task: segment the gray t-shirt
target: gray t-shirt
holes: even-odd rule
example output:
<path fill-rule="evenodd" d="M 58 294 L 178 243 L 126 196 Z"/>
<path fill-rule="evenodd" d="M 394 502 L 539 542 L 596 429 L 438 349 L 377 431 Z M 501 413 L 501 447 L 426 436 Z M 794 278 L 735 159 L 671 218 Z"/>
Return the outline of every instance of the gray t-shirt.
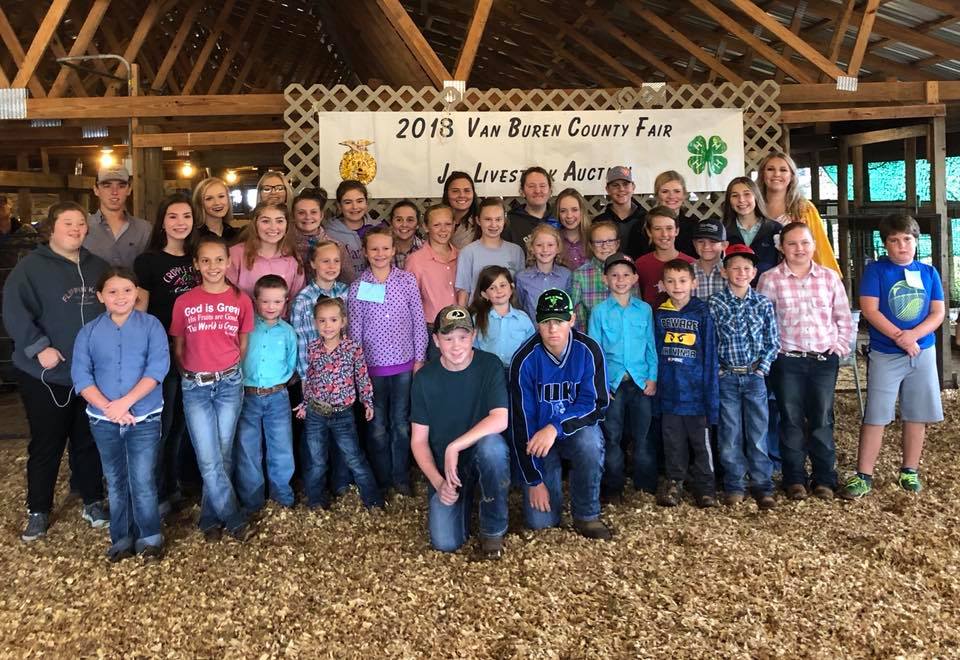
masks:
<path fill-rule="evenodd" d="M 146 220 L 126 214 L 127 224 L 122 228 L 119 235 L 115 237 L 101 210 L 97 212 L 88 216 L 88 233 L 83 244 L 89 251 L 105 260 L 112 266 L 120 266 L 132 269 L 136 257 L 143 253 L 149 243 L 152 227 Z"/>
<path fill-rule="evenodd" d="M 458 255 L 455 289 L 467 291 L 470 300 L 479 275 L 483 268 L 493 265 L 506 267 L 513 276 L 525 267 L 525 256 L 523 250 L 518 245 L 504 240 L 500 247 L 495 249 L 487 247 L 478 239 L 464 247 Z"/>

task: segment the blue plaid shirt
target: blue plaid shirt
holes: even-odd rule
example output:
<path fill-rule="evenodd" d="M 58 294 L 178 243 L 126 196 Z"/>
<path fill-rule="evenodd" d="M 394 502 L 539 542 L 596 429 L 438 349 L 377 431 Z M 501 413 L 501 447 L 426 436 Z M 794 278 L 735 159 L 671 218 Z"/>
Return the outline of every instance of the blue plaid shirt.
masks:
<path fill-rule="evenodd" d="M 764 375 L 769 374 L 771 364 L 776 357 L 780 347 L 777 323 L 773 303 L 766 297 L 750 288 L 743 299 L 734 295 L 728 287 L 708 298 L 708 302 L 715 324 L 718 337 L 718 355 L 720 367 L 742 367 L 758 363 L 757 367 Z"/>

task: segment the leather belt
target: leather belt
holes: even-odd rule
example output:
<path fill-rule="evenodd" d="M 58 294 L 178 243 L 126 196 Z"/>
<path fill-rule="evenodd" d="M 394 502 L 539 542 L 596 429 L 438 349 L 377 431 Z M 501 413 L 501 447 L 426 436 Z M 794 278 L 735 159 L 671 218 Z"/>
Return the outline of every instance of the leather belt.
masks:
<path fill-rule="evenodd" d="M 183 377 L 187 379 L 196 382 L 198 386 L 209 385 L 240 372 L 240 366 L 239 363 L 225 370 L 217 372 L 195 372 L 183 371 Z"/>
<path fill-rule="evenodd" d="M 271 387 L 266 387 L 244 386 L 244 393 L 262 397 L 276 393 L 286 389 L 286 383 L 281 383 Z"/>

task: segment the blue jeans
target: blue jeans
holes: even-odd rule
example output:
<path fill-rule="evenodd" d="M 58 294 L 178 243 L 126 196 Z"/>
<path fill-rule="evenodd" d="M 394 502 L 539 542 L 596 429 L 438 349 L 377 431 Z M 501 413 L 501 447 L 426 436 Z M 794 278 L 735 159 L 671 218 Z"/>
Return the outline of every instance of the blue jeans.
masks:
<path fill-rule="evenodd" d="M 500 434 L 492 434 L 480 438 L 465 461 L 463 452 L 458 468 L 462 483 L 458 500 L 451 505 L 444 505 L 434 490 L 430 488 L 428 507 L 428 526 L 432 548 L 444 552 L 453 552 L 460 548 L 469 536 L 469 527 L 474 497 L 478 488 L 480 496 L 479 519 L 480 534 L 485 537 L 501 537 L 506 533 L 508 522 L 508 496 L 510 481 L 510 468 L 507 444 Z"/>
<path fill-rule="evenodd" d="M 110 513 L 111 554 L 131 550 L 138 552 L 148 545 L 160 547 L 163 543 L 155 476 L 160 450 L 161 416 L 157 413 L 133 425 L 123 426 L 106 420 L 90 418 L 90 429 L 100 454 L 104 473 L 107 481 Z"/>
<path fill-rule="evenodd" d="M 781 450 L 779 410 L 773 388 L 772 382 L 768 375 L 766 382 L 768 397 L 768 425 L 765 443 L 766 450 L 776 472 L 781 470 Z"/>
<path fill-rule="evenodd" d="M 181 379 L 186 420 L 203 482 L 203 492 L 199 524 L 200 529 L 205 531 L 221 525 L 232 531 L 242 527 L 247 520 L 240 508 L 230 478 L 233 466 L 233 444 L 243 396 L 242 375 L 238 372 L 224 379 L 202 387 L 190 379 Z"/>
<path fill-rule="evenodd" d="M 631 380 L 621 382 L 611 399 L 602 426 L 605 442 L 604 471 L 600 490 L 607 495 L 621 495 L 625 484 L 625 459 L 623 444 L 625 422 L 630 424 L 630 434 L 634 440 L 633 461 L 633 478 L 635 489 L 655 493 L 657 485 L 657 446 L 648 435 L 651 420 L 652 398 L 643 394 L 643 389 Z"/>
<path fill-rule="evenodd" d="M 813 358 L 793 358 L 780 355 L 773 365 L 771 375 L 780 414 L 782 444 L 781 448 L 783 483 L 785 487 L 796 484 L 807 485 L 806 459 L 809 453 L 812 467 L 812 486 L 821 485 L 836 489 L 837 485 L 833 406 L 839 362 L 837 355 L 831 355 L 824 360 Z"/>
<path fill-rule="evenodd" d="M 264 506 L 266 494 L 263 464 L 264 438 L 266 450 L 266 475 L 269 482 L 269 496 L 282 506 L 291 507 L 294 503 L 294 494 L 290 483 L 294 472 L 293 442 L 291 409 L 287 390 L 283 389 L 266 396 L 245 393 L 240 416 L 234 454 L 234 483 L 237 497 L 242 507 L 249 512 L 257 511 Z"/>
<path fill-rule="evenodd" d="M 370 423 L 369 445 L 366 450 L 378 483 L 384 491 L 390 487 L 409 485 L 410 457 L 410 425 L 409 418 L 412 371 L 388 376 L 375 376 L 371 378 L 374 392 L 374 416 Z"/>
<path fill-rule="evenodd" d="M 336 444 L 358 487 L 362 501 L 367 507 L 384 506 L 383 495 L 368 461 L 360 448 L 353 413 L 350 409 L 325 417 L 308 408 L 306 416 L 304 438 L 310 460 L 304 475 L 304 485 L 308 506 L 325 506 L 328 502 L 327 483 L 328 458 L 330 444 Z"/>
<path fill-rule="evenodd" d="M 754 373 L 746 374 L 725 373 L 719 377 L 719 430 L 718 443 L 720 460 L 723 470 L 723 486 L 726 493 L 744 493 L 746 489 L 746 476 L 749 472 L 751 491 L 757 496 L 773 494 L 772 463 L 766 451 L 766 440 L 768 421 L 768 399 L 764 377 Z"/>
<path fill-rule="evenodd" d="M 557 440 L 542 462 L 543 481 L 550 494 L 550 511 L 546 513 L 532 509 L 529 502 L 529 487 L 524 487 L 523 508 L 526 525 L 533 530 L 559 526 L 563 505 L 563 492 L 561 468 L 561 459 L 570 460 L 569 484 L 572 516 L 575 520 L 590 521 L 598 519 L 600 514 L 599 494 L 604 462 L 604 439 L 597 424 L 583 428 L 573 435 Z"/>

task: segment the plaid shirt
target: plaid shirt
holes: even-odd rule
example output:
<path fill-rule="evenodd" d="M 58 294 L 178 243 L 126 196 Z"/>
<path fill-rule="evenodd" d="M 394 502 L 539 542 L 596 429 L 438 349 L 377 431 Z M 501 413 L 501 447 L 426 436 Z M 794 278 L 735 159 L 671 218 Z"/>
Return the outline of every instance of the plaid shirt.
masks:
<path fill-rule="evenodd" d="M 570 292 L 576 318 L 575 327 L 582 332 L 586 332 L 588 325 L 590 311 L 598 304 L 607 298 L 609 294 L 607 287 L 603 280 L 603 264 L 596 257 L 592 258 L 572 273 Z"/>
<path fill-rule="evenodd" d="M 358 394 L 364 407 L 371 408 L 373 404 L 373 387 L 365 364 L 363 351 L 360 345 L 345 336 L 333 351 L 327 351 L 322 340 L 318 339 L 309 344 L 307 355 L 307 375 L 303 387 L 305 401 L 326 403 L 334 407 L 349 407 L 355 402 Z"/>
<path fill-rule="evenodd" d="M 741 300 L 726 287 L 710 297 L 708 302 L 718 335 L 718 356 L 721 370 L 727 367 L 741 367 L 758 363 L 757 369 L 765 374 L 769 373 L 770 367 L 780 348 L 778 329 L 773 303 L 767 298 L 750 288 Z"/>
<path fill-rule="evenodd" d="M 721 266 L 719 261 L 708 275 L 697 260 L 693 265 L 695 276 L 697 280 L 697 287 L 693 294 L 697 297 L 706 300 L 715 294 L 726 289 L 726 283 L 721 274 Z"/>
<path fill-rule="evenodd" d="M 848 299 L 842 281 L 836 273 L 815 263 L 811 264 L 811 270 L 803 277 L 796 276 L 784 262 L 762 274 L 756 290 L 771 299 L 775 306 L 782 352 L 832 352 L 845 357 L 849 352 L 854 330 Z"/>
<path fill-rule="evenodd" d="M 418 250 L 424 245 L 425 241 L 419 235 L 414 234 L 410 248 L 407 252 L 402 252 L 398 249 L 395 253 L 393 260 L 395 266 L 400 269 L 405 269 L 406 262 L 409 255 Z"/>
<path fill-rule="evenodd" d="M 319 338 L 314 319 L 313 308 L 318 299 L 322 296 L 345 299 L 348 291 L 348 286 L 342 282 L 336 281 L 330 290 L 324 290 L 313 280 L 297 296 L 294 302 L 291 315 L 291 322 L 297 337 L 297 372 L 302 380 L 306 378 L 308 345 Z"/>

